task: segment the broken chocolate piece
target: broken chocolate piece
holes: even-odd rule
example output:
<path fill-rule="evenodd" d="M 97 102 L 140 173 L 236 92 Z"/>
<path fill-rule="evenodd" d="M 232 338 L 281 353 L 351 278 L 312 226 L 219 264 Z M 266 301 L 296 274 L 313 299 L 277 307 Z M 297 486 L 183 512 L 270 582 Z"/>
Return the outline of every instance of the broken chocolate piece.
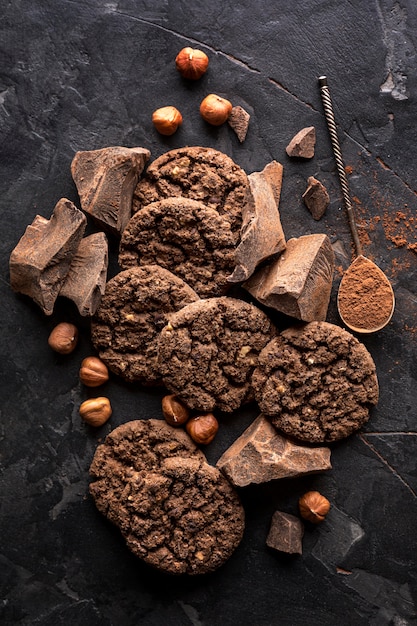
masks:
<path fill-rule="evenodd" d="M 302 554 L 302 540 L 304 533 L 304 525 L 300 519 L 292 515 L 277 510 L 272 517 L 270 529 L 266 541 L 267 545 L 275 550 L 291 554 Z"/>
<path fill-rule="evenodd" d="M 236 267 L 232 275 L 229 279 L 230 282 L 240 282 L 249 278 L 260 263 L 270 257 L 283 251 L 287 245 L 281 224 L 278 207 L 281 191 L 283 168 L 279 162 L 272 161 L 260 172 L 254 172 L 248 176 L 253 201 L 246 204 L 241 240 L 236 252 Z"/>
<path fill-rule="evenodd" d="M 108 230 L 113 234 L 120 235 L 131 217 L 133 192 L 143 169 L 150 156 L 150 152 L 146 149 L 138 147 L 130 148 L 115 146 L 92 151 L 82 151 L 76 153 L 71 165 L 71 173 L 78 190 L 82 209 L 93 217 L 103 229 Z"/>
<path fill-rule="evenodd" d="M 41 308 L 47 316 L 52 314 L 55 302 L 69 269 L 72 260 L 84 232 L 87 220 L 84 214 L 68 199 L 62 198 L 57 203 L 49 220 L 39 215 L 36 216 L 31 225 L 27 227 L 24 234 L 10 255 L 10 279 L 12 290 L 30 296 Z"/>
<path fill-rule="evenodd" d="M 108 248 L 107 237 L 102 231 L 91 235 L 82 239 L 71 263 L 68 274 L 59 295 L 71 299 L 76 305 L 81 316 L 93 316 L 99 305 L 105 290 L 108 262 Z"/>
<path fill-rule="evenodd" d="M 258 270 L 243 286 L 255 298 L 262 304 L 302 321 L 321 321 L 325 320 L 329 303 L 334 269 L 334 253 L 329 238 L 324 234 L 313 234 L 291 239 L 287 242 L 287 247 L 284 253 L 269 265 Z"/>
<path fill-rule="evenodd" d="M 330 449 L 326 447 L 309 447 L 294 443 L 279 434 L 270 421 L 261 414 L 223 454 L 217 462 L 216 466 L 222 471 L 233 485 L 237 487 L 243 487 L 253 483 L 257 484 L 283 478 L 296 477 L 321 471 L 331 469 L 330 456 Z"/>
<path fill-rule="evenodd" d="M 286 152 L 289 157 L 295 157 L 309 159 L 314 156 L 316 138 L 315 127 L 311 126 L 302 129 L 295 135 L 286 147 Z"/>
<path fill-rule="evenodd" d="M 315 220 L 319 220 L 325 212 L 330 202 L 329 195 L 325 187 L 322 183 L 312 176 L 310 176 L 307 181 L 308 186 L 302 197 L 306 206 Z"/>
<path fill-rule="evenodd" d="M 233 129 L 241 143 L 245 140 L 249 124 L 250 118 L 250 114 L 244 109 L 240 106 L 234 106 L 227 121 L 231 128 Z"/>

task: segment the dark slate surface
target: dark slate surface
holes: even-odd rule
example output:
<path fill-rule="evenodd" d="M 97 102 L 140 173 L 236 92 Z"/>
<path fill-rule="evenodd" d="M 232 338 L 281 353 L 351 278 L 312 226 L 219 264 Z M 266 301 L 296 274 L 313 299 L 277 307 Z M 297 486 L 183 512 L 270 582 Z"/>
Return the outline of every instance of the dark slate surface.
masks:
<path fill-rule="evenodd" d="M 212 2 L 129 0 L 113 1 L 16 0 L 2 2 L 0 10 L 0 104 L 1 308 L 0 537 L 0 620 L 2 624 L 155 626 L 304 625 L 416 625 L 417 580 L 417 421 L 416 300 L 417 80 L 416 76 L 417 8 L 414 0 L 328 0 Z M 59 301 L 52 317 L 46 318 L 28 298 L 14 294 L 9 287 L 8 257 L 36 213 L 48 217 L 60 196 L 79 202 L 69 169 L 74 152 L 112 145 L 143 146 L 151 150 L 153 159 L 171 147 L 202 145 L 225 151 L 250 174 L 275 158 L 285 166 L 281 213 L 287 238 L 313 232 L 327 232 L 336 248 L 338 265 L 328 320 L 339 324 L 334 299 L 342 268 L 349 264 L 351 244 L 316 80 L 323 72 L 329 78 L 349 180 L 360 224 L 370 231 L 364 250 L 390 276 L 398 302 L 392 322 L 380 333 L 362 339 L 376 361 L 381 388 L 380 402 L 363 432 L 332 446 L 333 469 L 323 475 L 247 488 L 240 492 L 248 516 L 244 540 L 222 570 L 202 578 L 170 578 L 152 571 L 129 553 L 118 533 L 99 515 L 88 495 L 88 468 L 97 444 L 110 429 L 131 418 L 160 417 L 161 391 L 130 387 L 113 378 L 102 391 L 110 397 L 115 411 L 110 423 L 95 432 L 80 423 L 78 404 L 89 395 L 77 381 L 80 360 L 91 352 L 88 320 L 81 320 L 68 302 Z M 326 523 L 306 530 L 303 556 L 292 558 L 272 552 L 264 545 L 272 513 L 279 509 L 296 515 L 298 497 L 308 488 L 321 489 L 333 505 Z M 252 115 L 247 140 L 241 145 L 229 127 L 209 128 L 199 117 L 198 104 L 208 92 L 218 93 L 245 107 Z M 185 44 L 204 49 L 210 56 L 210 72 L 194 85 L 183 81 L 172 64 L 176 54 Z M 82 336 L 76 352 L 64 358 L 51 352 L 46 344 L 49 331 L 61 320 L 76 321 Z M 309 175 L 316 175 L 330 191 L 331 204 L 324 219 L 315 223 L 300 200 Z M 212 463 L 258 413 L 253 406 L 223 421 L 220 434 L 206 451 Z M 292 161 L 284 154 L 287 143 L 300 128 L 313 124 L 317 131 L 317 155 L 309 162 Z M 178 105 L 184 116 L 184 125 L 173 137 L 164 139 L 152 129 L 151 111 L 165 104 Z M 110 274 L 117 272 L 114 241 Z"/>

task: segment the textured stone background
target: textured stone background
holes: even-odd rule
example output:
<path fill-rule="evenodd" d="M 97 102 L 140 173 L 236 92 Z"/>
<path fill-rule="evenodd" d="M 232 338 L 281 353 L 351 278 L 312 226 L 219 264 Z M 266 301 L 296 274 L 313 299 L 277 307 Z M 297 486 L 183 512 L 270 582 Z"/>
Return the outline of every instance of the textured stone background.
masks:
<path fill-rule="evenodd" d="M 417 6 L 413 0 L 281 0 L 189 2 L 182 0 L 86 0 L 82 2 L 63 0 L 2 1 L 0 9 L 0 209 L 1 213 L 0 506 L 0 620 L 2 624 L 225 626 L 240 624 L 295 626 L 351 625 L 400 626 L 417 623 L 417 452 L 416 259 L 417 120 Z M 284 164 L 284 184 L 280 209 L 286 237 L 326 231 L 335 247 L 338 267 L 328 320 L 339 324 L 334 299 L 341 270 L 350 263 L 351 244 L 316 80 L 321 73 L 328 76 L 358 220 L 364 231 L 365 252 L 391 277 L 398 303 L 392 322 L 381 333 L 362 339 L 376 360 L 381 388 L 380 401 L 364 431 L 332 447 L 333 470 L 323 475 L 247 488 L 241 492 L 247 515 L 247 529 L 241 546 L 222 570 L 204 578 L 172 579 L 151 571 L 127 551 L 117 531 L 99 515 L 88 495 L 88 468 L 97 443 L 113 427 L 131 418 L 159 417 L 161 392 L 129 387 L 114 378 L 103 391 L 110 396 L 115 412 L 109 424 L 94 432 L 79 422 L 78 406 L 88 395 L 78 382 L 78 363 L 91 352 L 87 325 L 66 302 L 59 302 L 53 316 L 47 319 L 29 299 L 14 294 L 9 287 L 8 260 L 11 251 L 36 213 L 49 218 L 57 199 L 67 197 L 79 204 L 69 170 L 75 151 L 118 145 L 148 147 L 154 158 L 171 147 L 205 144 L 226 152 L 250 174 L 274 158 Z M 305 532 L 303 556 L 291 559 L 272 552 L 264 545 L 272 513 L 278 509 L 295 514 L 298 497 L 309 488 L 321 489 L 333 503 L 326 523 Z M 240 145 L 230 127 L 210 128 L 199 117 L 198 104 L 208 92 L 216 92 L 245 107 L 252 115 L 247 140 Z M 172 62 L 184 45 L 203 48 L 210 57 L 210 71 L 194 85 L 183 82 Z M 82 330 L 79 348 L 67 358 L 51 353 L 46 342 L 51 328 L 62 319 L 75 320 Z M 316 175 L 330 191 L 331 204 L 324 219 L 315 223 L 300 200 L 309 175 Z M 223 421 L 221 431 L 206 453 L 213 463 L 257 413 L 255 406 Z M 298 129 L 313 124 L 317 131 L 316 157 L 307 163 L 290 161 L 284 148 Z M 176 104 L 185 117 L 183 126 L 172 138 L 160 138 L 151 125 L 151 111 L 164 104 Z M 114 242 L 111 273 L 116 273 Z"/>

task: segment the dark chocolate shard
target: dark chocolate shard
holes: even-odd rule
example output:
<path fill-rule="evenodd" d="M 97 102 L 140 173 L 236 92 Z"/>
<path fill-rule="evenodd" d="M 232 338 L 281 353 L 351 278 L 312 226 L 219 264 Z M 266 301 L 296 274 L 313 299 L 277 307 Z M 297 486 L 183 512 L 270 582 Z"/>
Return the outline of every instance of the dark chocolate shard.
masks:
<path fill-rule="evenodd" d="M 302 540 L 304 533 L 304 525 L 300 519 L 295 516 L 279 511 L 275 511 L 272 517 L 270 529 L 266 541 L 267 545 L 272 549 L 289 554 L 302 554 Z"/>
<path fill-rule="evenodd" d="M 258 484 L 278 479 L 296 477 L 331 469 L 330 456 L 332 451 L 327 447 L 311 447 L 294 443 L 278 433 L 270 421 L 261 414 L 223 454 L 218 460 L 216 465 L 235 487 L 242 487 L 252 484 Z"/>
<path fill-rule="evenodd" d="M 325 187 L 322 183 L 312 176 L 310 176 L 307 181 L 308 186 L 302 197 L 306 206 L 315 220 L 319 220 L 324 214 L 330 202 L 329 195 Z"/>
<path fill-rule="evenodd" d="M 282 227 L 278 208 L 281 190 L 283 171 L 282 164 L 272 160 L 261 172 L 254 172 L 248 176 L 253 202 L 247 204 L 242 231 L 241 240 L 236 251 L 236 268 L 228 281 L 232 282 L 241 282 L 249 278 L 261 262 L 285 249 L 286 243 Z"/>
<path fill-rule="evenodd" d="M 228 123 L 233 130 L 236 134 L 238 139 L 241 143 L 245 140 L 247 133 L 250 119 L 250 115 L 243 107 L 239 106 L 234 106 L 228 119 Z"/>
<path fill-rule="evenodd" d="M 301 129 L 290 141 L 286 148 L 286 152 L 289 157 L 294 157 L 310 159 L 314 156 L 315 150 L 316 136 L 315 127 L 312 126 Z"/>
<path fill-rule="evenodd" d="M 37 214 L 12 252 L 10 258 L 10 277 L 11 287 L 15 291 L 29 296 L 39 305 L 46 315 L 52 315 L 54 305 L 69 270 L 71 262 L 83 235 L 87 221 L 85 215 L 68 199 L 62 198 L 57 203 L 49 220 Z"/>
<path fill-rule="evenodd" d="M 150 156 L 149 150 L 140 147 L 130 148 L 115 146 L 93 151 L 81 151 L 76 153 L 71 165 L 71 172 L 79 194 L 82 209 L 93 217 L 102 228 L 116 235 L 121 235 L 131 216 L 133 192 L 146 163 Z"/>
<path fill-rule="evenodd" d="M 329 238 L 324 234 L 313 234 L 291 239 L 287 242 L 287 248 L 275 261 L 257 271 L 243 286 L 259 302 L 282 313 L 303 321 L 322 321 L 326 319 L 332 285 L 334 269 L 334 253 Z"/>
<path fill-rule="evenodd" d="M 93 316 L 99 305 L 105 290 L 108 264 L 108 244 L 106 235 L 102 232 L 98 232 L 82 239 L 74 256 L 64 283 L 59 295 L 67 297 L 75 303 L 81 316 Z"/>

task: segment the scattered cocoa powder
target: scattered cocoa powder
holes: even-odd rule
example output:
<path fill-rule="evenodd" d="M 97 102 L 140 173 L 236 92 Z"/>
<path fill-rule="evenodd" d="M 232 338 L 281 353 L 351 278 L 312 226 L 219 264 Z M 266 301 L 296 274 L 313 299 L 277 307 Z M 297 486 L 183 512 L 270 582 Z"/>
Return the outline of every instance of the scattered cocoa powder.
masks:
<path fill-rule="evenodd" d="M 366 258 L 359 256 L 352 264 L 344 274 L 339 290 L 338 299 L 339 312 L 343 320 L 349 327 L 364 330 L 376 330 L 385 324 L 392 314 L 393 306 L 392 290 L 383 272 Z"/>

